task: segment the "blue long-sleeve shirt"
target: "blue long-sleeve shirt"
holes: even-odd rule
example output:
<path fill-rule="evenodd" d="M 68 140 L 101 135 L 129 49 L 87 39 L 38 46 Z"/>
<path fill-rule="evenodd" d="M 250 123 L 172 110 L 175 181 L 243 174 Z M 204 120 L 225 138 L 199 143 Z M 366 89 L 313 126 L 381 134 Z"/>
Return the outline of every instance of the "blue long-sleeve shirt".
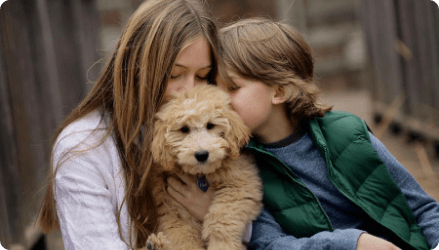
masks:
<path fill-rule="evenodd" d="M 250 249 L 278 250 L 287 249 L 291 250 L 300 249 L 347 249 L 356 249 L 358 239 L 363 231 L 380 237 L 379 232 L 374 232 L 374 228 L 367 228 L 367 215 L 338 191 L 328 178 L 325 160 L 314 145 L 311 138 L 308 134 L 304 134 L 300 139 L 290 144 L 279 147 L 265 147 L 265 150 L 270 152 L 291 168 L 301 181 L 316 195 L 323 209 L 327 214 L 334 228 L 334 232 L 324 231 L 307 238 L 297 238 L 286 234 L 270 213 L 265 208 L 253 225 L 252 237 L 249 245 Z M 378 139 L 370 133 L 371 144 L 387 167 L 391 175 L 405 196 L 408 203 L 418 224 L 421 228 L 422 232 L 431 248 L 436 247 L 439 242 L 439 204 L 423 190 L 413 177 L 393 156 Z"/>

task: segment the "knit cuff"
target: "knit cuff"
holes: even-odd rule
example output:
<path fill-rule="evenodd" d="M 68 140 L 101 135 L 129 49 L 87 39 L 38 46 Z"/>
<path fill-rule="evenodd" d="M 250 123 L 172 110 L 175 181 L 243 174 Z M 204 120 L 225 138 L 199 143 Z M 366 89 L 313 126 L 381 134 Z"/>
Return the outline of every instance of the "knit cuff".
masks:
<path fill-rule="evenodd" d="M 356 249 L 358 240 L 361 234 L 366 232 L 365 231 L 356 229 L 351 229 L 347 230 L 341 230 L 344 232 L 342 232 L 340 237 L 338 237 L 337 242 L 335 249 L 339 249 L 348 250 Z"/>

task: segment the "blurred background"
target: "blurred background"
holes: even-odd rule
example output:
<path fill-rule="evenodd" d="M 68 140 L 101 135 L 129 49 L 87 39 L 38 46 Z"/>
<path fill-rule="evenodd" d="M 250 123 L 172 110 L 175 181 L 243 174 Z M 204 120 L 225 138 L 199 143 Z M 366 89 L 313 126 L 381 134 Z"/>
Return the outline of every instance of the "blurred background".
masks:
<path fill-rule="evenodd" d="M 323 101 L 333 105 L 335 109 L 351 112 L 366 120 L 374 133 L 412 174 L 430 195 L 439 200 L 439 84 L 439 6 L 430 0 L 206 0 L 220 26 L 228 22 L 252 16 L 264 16 L 289 23 L 301 32 L 314 51 L 317 83 L 321 88 Z M 0 11 L 0 243 L 8 249 L 63 249 L 59 231 L 45 236 L 32 225 L 39 208 L 48 172 L 51 136 L 58 123 L 75 107 L 91 88 L 105 62 L 105 58 L 115 46 L 125 22 L 141 2 L 140 0 L 9 0 L 2 5 Z"/>

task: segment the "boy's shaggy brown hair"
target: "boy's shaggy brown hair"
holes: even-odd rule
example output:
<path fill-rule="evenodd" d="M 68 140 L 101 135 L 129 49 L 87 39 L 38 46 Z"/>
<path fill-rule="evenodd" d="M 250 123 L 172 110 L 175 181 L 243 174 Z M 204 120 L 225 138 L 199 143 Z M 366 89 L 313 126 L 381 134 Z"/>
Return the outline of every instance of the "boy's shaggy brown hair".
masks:
<path fill-rule="evenodd" d="M 287 114 L 294 123 L 300 123 L 306 119 L 317 117 L 321 117 L 333 107 L 318 102 L 318 89 L 315 84 L 313 71 L 314 63 L 311 49 L 299 33 L 291 27 L 283 23 L 263 18 L 251 18 L 238 21 L 222 28 L 218 34 L 222 43 L 220 52 L 222 67 L 220 67 L 220 75 L 232 89 L 236 86 L 228 76 L 227 71 L 232 71 L 243 77 L 258 80 L 270 86 L 277 86 L 287 97 L 286 106 Z"/>

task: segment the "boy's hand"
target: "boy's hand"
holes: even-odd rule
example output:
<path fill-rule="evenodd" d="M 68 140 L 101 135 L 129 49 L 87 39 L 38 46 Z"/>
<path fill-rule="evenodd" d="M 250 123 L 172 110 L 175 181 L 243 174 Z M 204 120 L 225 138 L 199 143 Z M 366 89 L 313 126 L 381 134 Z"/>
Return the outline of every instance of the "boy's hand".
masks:
<path fill-rule="evenodd" d="M 357 250 L 402 250 L 396 246 L 392 243 L 381 238 L 372 235 L 367 233 L 364 233 L 360 235 L 360 236 L 357 243 Z"/>
<path fill-rule="evenodd" d="M 182 174 L 177 176 L 181 179 L 179 180 L 173 177 L 168 177 L 167 181 L 168 185 L 167 190 L 171 197 L 179 203 L 188 210 L 188 212 L 198 220 L 202 222 L 204 218 L 208 211 L 213 199 L 213 189 L 209 188 L 205 193 L 197 186 L 197 180 L 193 176 Z"/>

